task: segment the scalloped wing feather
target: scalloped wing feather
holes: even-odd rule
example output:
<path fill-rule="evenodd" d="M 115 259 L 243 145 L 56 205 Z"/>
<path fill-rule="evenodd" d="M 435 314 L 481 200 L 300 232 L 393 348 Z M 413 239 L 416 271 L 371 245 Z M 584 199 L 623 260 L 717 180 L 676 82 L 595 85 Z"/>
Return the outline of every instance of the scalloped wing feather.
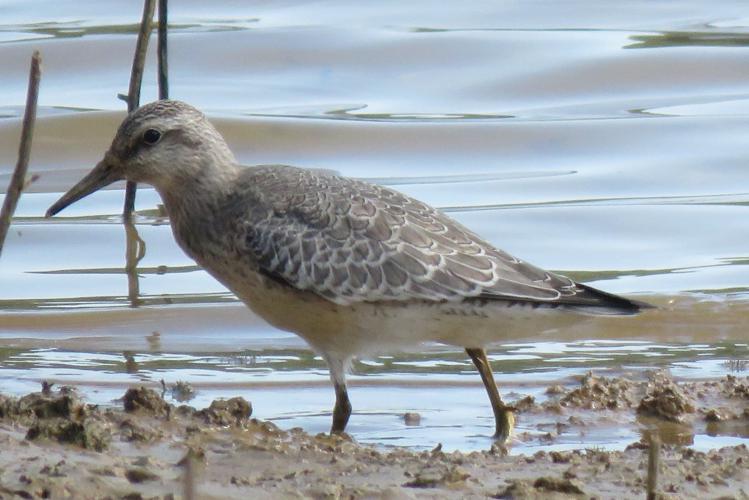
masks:
<path fill-rule="evenodd" d="M 365 301 L 459 301 L 475 299 L 522 301 L 590 306 L 605 305 L 601 296 L 565 277 L 553 274 L 519 260 L 489 244 L 449 217 L 424 203 L 388 188 L 321 172 L 283 166 L 261 166 L 248 169 L 240 180 L 257 198 L 256 205 L 242 217 L 239 246 L 241 251 L 250 252 L 262 271 L 299 289 L 312 291 L 336 303 L 347 304 Z"/>

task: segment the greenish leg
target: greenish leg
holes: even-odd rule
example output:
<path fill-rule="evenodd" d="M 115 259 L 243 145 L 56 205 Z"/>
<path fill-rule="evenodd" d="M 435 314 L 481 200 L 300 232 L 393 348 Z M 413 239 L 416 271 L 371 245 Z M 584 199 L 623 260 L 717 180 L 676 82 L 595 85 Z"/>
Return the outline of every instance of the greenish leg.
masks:
<path fill-rule="evenodd" d="M 480 374 L 484 385 L 488 394 L 493 410 L 495 418 L 495 433 L 494 438 L 503 443 L 507 441 L 512 433 L 515 421 L 513 408 L 504 404 L 501 398 L 492 373 L 491 367 L 487 358 L 484 348 L 466 348 L 466 353 L 469 355 Z"/>
<path fill-rule="evenodd" d="M 344 432 L 352 411 L 352 407 L 347 392 L 345 377 L 345 368 L 346 362 L 336 357 L 326 355 L 325 358 L 328 364 L 331 379 L 335 390 L 336 400 L 333 411 L 333 416 L 331 430 L 331 434 L 340 434 Z"/>

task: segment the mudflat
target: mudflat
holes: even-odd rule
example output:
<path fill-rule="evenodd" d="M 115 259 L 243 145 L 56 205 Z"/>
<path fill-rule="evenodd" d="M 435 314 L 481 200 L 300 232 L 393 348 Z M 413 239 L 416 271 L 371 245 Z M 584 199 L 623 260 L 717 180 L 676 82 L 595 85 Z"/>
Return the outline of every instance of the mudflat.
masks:
<path fill-rule="evenodd" d="M 272 423 L 252 418 L 252 404 L 241 397 L 215 401 L 203 410 L 168 404 L 157 390 L 143 386 L 129 389 L 116 407 L 105 408 L 85 403 L 73 388 L 44 386 L 42 391 L 19 397 L 0 396 L 0 497 L 59 498 L 436 498 L 459 495 L 464 498 L 628 498 L 645 495 L 651 434 L 663 442 L 658 455 L 658 498 L 746 498 L 749 494 L 749 451 L 745 444 L 702 452 L 682 441 L 690 428 L 706 425 L 721 434 L 745 436 L 749 427 L 749 377 L 728 376 L 721 379 L 674 383 L 664 372 L 655 372 L 646 380 L 585 375 L 577 388 L 548 387 L 550 398 L 539 405 L 530 397 L 517 402 L 520 422 L 529 413 L 547 413 L 563 425 L 595 427 L 602 418 L 636 419 L 652 432 L 622 451 L 583 450 L 567 451 L 539 451 L 532 455 L 511 455 L 511 447 L 493 446 L 484 451 L 443 453 L 440 444 L 430 451 L 358 444 L 352 436 L 311 435 L 299 428 L 282 430 Z M 547 439 L 552 446 L 556 435 L 551 429 Z"/>

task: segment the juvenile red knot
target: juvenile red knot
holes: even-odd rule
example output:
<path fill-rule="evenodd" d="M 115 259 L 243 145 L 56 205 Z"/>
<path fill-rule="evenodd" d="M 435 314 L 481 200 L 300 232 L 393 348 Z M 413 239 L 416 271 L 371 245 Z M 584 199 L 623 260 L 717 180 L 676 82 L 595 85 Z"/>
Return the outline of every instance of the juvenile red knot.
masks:
<path fill-rule="evenodd" d="M 102 161 L 47 211 L 48 217 L 108 184 L 124 179 L 152 185 L 163 199 L 175 238 L 183 250 L 270 324 L 301 336 L 327 361 L 336 396 L 331 432 L 343 432 L 352 413 L 344 376 L 353 357 L 415 346 L 430 341 L 463 347 L 481 375 L 494 412 L 496 439 L 507 440 L 515 424 L 512 409 L 501 400 L 484 347 L 504 339 L 519 322 L 552 327 L 566 314 L 633 314 L 647 305 L 588 287 L 524 262 L 500 250 L 433 207 L 388 188 L 323 172 L 279 165 L 240 167 L 225 141 L 201 112 L 182 102 L 166 100 L 145 105 L 124 119 Z"/>

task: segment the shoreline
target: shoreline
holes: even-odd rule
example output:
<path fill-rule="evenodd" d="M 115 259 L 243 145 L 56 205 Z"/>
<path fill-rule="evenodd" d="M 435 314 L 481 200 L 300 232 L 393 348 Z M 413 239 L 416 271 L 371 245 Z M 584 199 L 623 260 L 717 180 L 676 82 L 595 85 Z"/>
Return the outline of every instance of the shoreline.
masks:
<path fill-rule="evenodd" d="M 215 401 L 204 410 L 168 404 L 155 390 L 140 386 L 127 390 L 121 408 L 104 408 L 84 403 L 75 390 L 64 386 L 57 390 L 46 385 L 41 392 L 16 397 L 0 396 L 0 498 L 272 498 L 438 498 L 457 495 L 467 498 L 626 498 L 644 495 L 647 482 L 649 439 L 631 443 L 624 451 L 581 450 L 537 452 L 532 455 L 507 455 L 507 449 L 497 444 L 486 450 L 443 452 L 440 444 L 430 451 L 359 444 L 350 436 L 311 435 L 299 428 L 284 430 L 269 422 L 252 418 L 252 405 L 240 397 Z M 656 430 L 669 425 L 718 425 L 744 436 L 749 425 L 749 378 L 731 376 L 709 381 L 676 383 L 659 371 L 646 382 L 586 375 L 574 389 L 548 388 L 559 393 L 540 405 L 528 398 L 519 401 L 518 417 L 539 412 L 568 416 L 569 425 L 595 426 L 603 411 L 618 411 L 622 418 L 634 416 Z M 745 444 L 704 452 L 666 441 L 661 447 L 657 498 L 746 498 L 749 493 L 749 451 Z"/>

